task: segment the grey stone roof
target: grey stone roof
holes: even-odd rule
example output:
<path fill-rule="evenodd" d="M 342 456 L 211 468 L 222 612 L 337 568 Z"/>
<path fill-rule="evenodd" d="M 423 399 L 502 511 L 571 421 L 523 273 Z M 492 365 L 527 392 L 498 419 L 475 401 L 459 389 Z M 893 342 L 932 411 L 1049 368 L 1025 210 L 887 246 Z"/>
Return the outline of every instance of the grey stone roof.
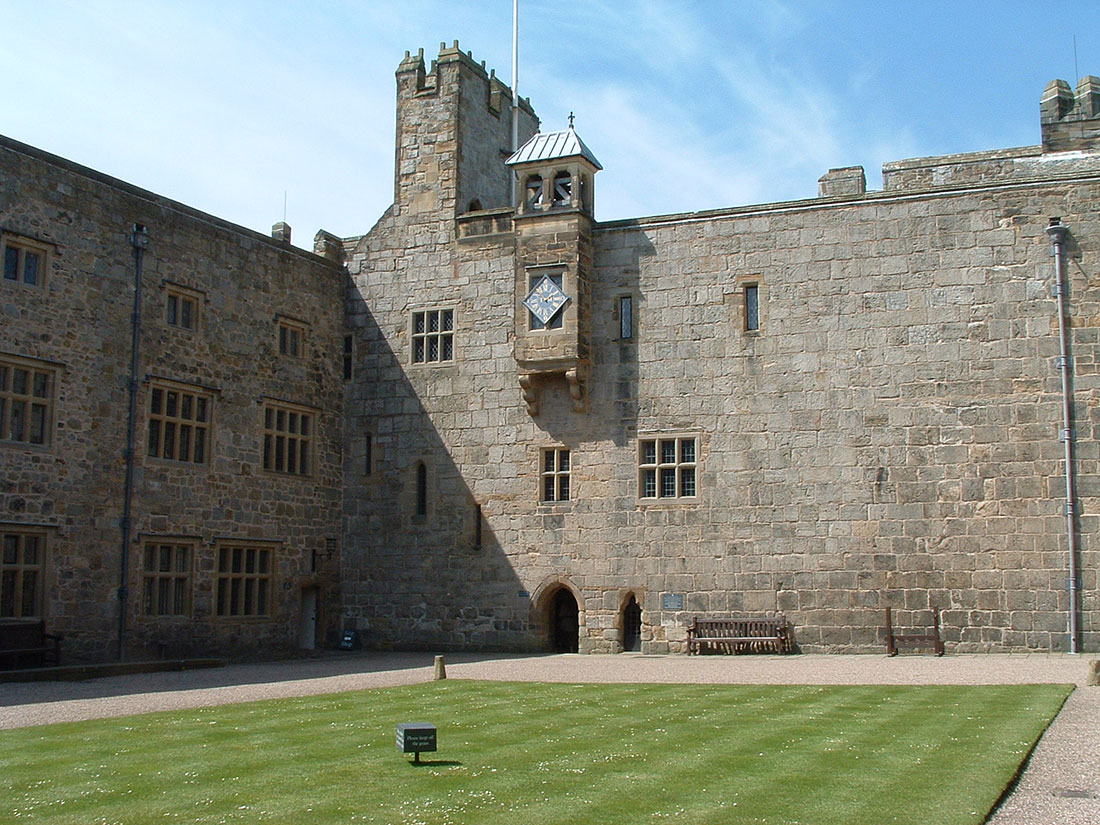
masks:
<path fill-rule="evenodd" d="M 583 157 L 599 170 L 603 168 L 591 151 L 576 133 L 571 125 L 567 130 L 548 133 L 537 133 L 507 159 L 506 164 L 510 165 L 551 160 L 577 156 Z"/>

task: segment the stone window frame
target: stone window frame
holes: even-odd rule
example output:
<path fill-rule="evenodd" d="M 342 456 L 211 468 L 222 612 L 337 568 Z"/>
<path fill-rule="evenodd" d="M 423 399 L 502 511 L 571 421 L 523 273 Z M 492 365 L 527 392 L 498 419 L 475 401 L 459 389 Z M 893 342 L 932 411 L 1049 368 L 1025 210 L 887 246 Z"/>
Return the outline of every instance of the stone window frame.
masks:
<path fill-rule="evenodd" d="M 210 467 L 214 431 L 213 416 L 215 392 L 199 385 L 159 378 L 149 378 L 145 450 L 147 458 L 190 467 Z"/>
<path fill-rule="evenodd" d="M 573 456 L 571 447 L 562 445 L 541 448 L 539 452 L 539 502 L 543 504 L 559 504 L 571 501 L 571 475 Z"/>
<path fill-rule="evenodd" d="M 46 289 L 48 285 L 47 280 L 55 246 L 28 236 L 5 230 L 0 233 L 0 282 L 19 285 L 32 289 Z M 26 281 L 28 253 L 38 262 L 34 271 L 34 280 L 30 282 Z"/>
<path fill-rule="evenodd" d="M 314 446 L 316 439 L 316 429 L 319 412 L 316 408 L 270 398 L 262 398 L 261 426 L 263 434 L 261 446 L 261 466 L 265 472 L 279 475 L 308 478 L 313 475 Z"/>
<path fill-rule="evenodd" d="M 648 504 L 665 503 L 690 503 L 699 501 L 698 489 L 702 466 L 701 449 L 701 433 L 689 431 L 676 431 L 639 434 L 637 441 L 638 493 L 639 502 Z M 673 452 L 669 455 L 666 451 L 668 445 L 672 445 Z M 691 448 L 689 453 L 684 448 L 690 441 Z"/>
<path fill-rule="evenodd" d="M 147 618 L 190 618 L 193 614 L 193 595 L 195 559 L 198 543 L 195 539 L 169 536 L 146 536 L 143 543 L 141 562 L 141 577 L 140 614 Z"/>
<path fill-rule="evenodd" d="M 409 338 L 410 342 L 409 363 L 415 367 L 432 367 L 453 364 L 457 359 L 457 349 L 455 345 L 456 321 L 458 314 L 457 308 L 453 305 L 439 305 L 427 307 L 417 307 L 410 310 L 409 317 Z"/>
<path fill-rule="evenodd" d="M 280 314 L 275 316 L 276 334 L 276 348 L 279 355 L 285 358 L 296 359 L 306 358 L 306 342 L 310 324 L 299 319 Z"/>
<path fill-rule="evenodd" d="M 737 276 L 734 282 L 735 290 L 733 294 L 733 316 L 731 320 L 743 336 L 750 338 L 762 335 L 766 320 L 765 304 L 766 294 L 766 287 L 763 275 L 758 272 Z M 755 320 L 752 316 L 755 308 Z"/>
<path fill-rule="evenodd" d="M 52 446 L 56 414 L 56 389 L 58 369 L 55 364 L 0 352 L 0 444 L 20 446 L 35 449 L 48 449 Z M 22 383 L 16 383 L 19 373 L 25 374 Z M 16 409 L 21 411 L 17 416 Z"/>
<path fill-rule="evenodd" d="M 45 582 L 47 567 L 49 536 L 47 531 L 37 527 L 5 523 L 0 525 L 0 618 L 45 618 Z M 28 539 L 33 544 L 35 559 L 27 562 Z M 29 594 L 32 603 L 29 613 L 24 601 Z M 33 576 L 28 589 L 27 578 L 28 574 Z"/>
<path fill-rule="evenodd" d="M 276 567 L 281 543 L 223 539 L 216 542 L 214 557 L 214 586 L 212 614 L 219 621 L 265 621 L 277 618 L 275 598 L 278 591 L 276 585 Z"/>
<path fill-rule="evenodd" d="M 168 326 L 186 333 L 194 333 L 198 331 L 202 312 L 202 307 L 206 299 L 205 293 L 178 283 L 165 280 L 161 283 L 164 294 L 164 322 Z"/>

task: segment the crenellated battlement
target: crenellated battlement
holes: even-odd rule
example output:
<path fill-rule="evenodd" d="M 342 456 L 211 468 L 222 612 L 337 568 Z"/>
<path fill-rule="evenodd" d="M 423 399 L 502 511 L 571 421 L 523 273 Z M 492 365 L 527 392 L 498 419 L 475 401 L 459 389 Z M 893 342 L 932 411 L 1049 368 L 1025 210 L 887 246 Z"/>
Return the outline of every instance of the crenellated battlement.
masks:
<path fill-rule="evenodd" d="M 1040 103 L 1040 114 L 1043 152 L 1084 150 L 1100 148 L 1100 78 L 1088 74 L 1079 80 L 1076 90 L 1072 90 L 1068 83 L 1061 79 L 1052 80 L 1045 88 Z"/>
<path fill-rule="evenodd" d="M 439 66 L 449 64 L 458 64 L 473 71 L 475 76 L 486 82 L 486 104 L 490 111 L 497 113 L 512 107 L 512 89 L 496 76 L 495 69 L 488 69 L 485 61 L 476 61 L 472 51 L 462 51 L 457 40 L 453 40 L 451 47 L 442 41 L 437 58 L 431 61 L 430 71 L 425 69 L 424 49 L 420 48 L 415 55 L 407 50 L 396 71 L 399 87 L 414 95 L 431 95 L 439 90 Z M 518 102 L 519 108 L 531 116 L 536 117 L 529 98 L 521 97 Z M 402 83 L 402 78 L 411 78 L 411 82 Z"/>

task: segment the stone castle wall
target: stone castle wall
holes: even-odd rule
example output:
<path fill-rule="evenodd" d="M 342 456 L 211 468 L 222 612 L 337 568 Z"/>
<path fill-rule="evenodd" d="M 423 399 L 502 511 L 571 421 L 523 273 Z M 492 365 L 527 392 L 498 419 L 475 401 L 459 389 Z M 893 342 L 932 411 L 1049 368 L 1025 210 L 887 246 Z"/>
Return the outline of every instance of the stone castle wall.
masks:
<path fill-rule="evenodd" d="M 452 222 L 449 210 L 407 221 L 402 203 L 366 237 L 348 242 L 351 320 L 366 344 L 350 422 L 354 432 L 372 432 L 374 462 L 369 482 L 344 494 L 349 523 L 344 571 L 347 620 L 381 646 L 530 648 L 550 645 L 550 596 L 565 587 L 578 601 L 581 651 L 621 650 L 624 606 L 632 594 L 643 608 L 643 651 L 682 651 L 692 617 L 782 611 L 792 620 L 801 650 L 881 650 L 883 607 L 894 606 L 900 624 L 929 624 L 929 608 L 941 611 L 945 637 L 955 650 L 1067 649 L 1067 571 L 1056 312 L 1046 224 L 1060 215 L 1076 240 L 1069 272 L 1075 364 L 1084 645 L 1100 645 L 1096 583 L 1097 407 L 1097 259 L 1088 241 L 1100 228 L 1086 206 L 1097 193 L 1094 156 L 1058 157 L 1027 149 L 890 164 L 885 193 L 863 193 L 862 186 L 815 200 L 596 225 L 586 310 L 592 322 L 587 413 L 575 412 L 565 381 L 540 383 L 537 417 L 526 412 L 513 353 L 522 272 L 506 224 L 496 216 Z M 699 493 L 693 500 L 639 500 L 639 436 L 696 435 L 699 451 Z M 435 305 L 455 310 L 455 359 L 447 364 L 411 365 L 410 312 Z M 540 451 L 555 446 L 571 451 L 570 501 L 540 503 Z M 636 334 L 622 341 L 616 312 L 620 295 L 633 297 Z M 431 508 L 415 516 L 416 464 L 428 468 Z M 745 330 L 745 285 L 759 288 L 761 329 Z"/>
<path fill-rule="evenodd" d="M 0 281 L 5 322 L 0 325 L 0 356 L 34 360 L 54 372 L 53 423 L 48 445 L 5 444 L 0 457 L 0 527 L 39 530 L 46 536 L 45 613 L 48 631 L 61 634 L 66 662 L 117 656 L 121 539 L 135 262 L 129 235 L 134 224 L 146 225 L 150 241 L 144 259 L 132 538 L 129 548 L 127 650 L 129 656 L 212 654 L 297 648 L 303 587 L 319 588 L 321 635 L 334 641 L 338 626 L 337 560 L 323 554 L 338 547 L 341 433 L 339 356 L 342 329 L 337 311 L 344 275 L 319 258 L 7 139 L 0 142 L 0 222 L 5 232 L 39 241 L 51 251 L 45 286 Z M 158 385 L 208 395 L 212 413 L 206 462 L 198 464 L 149 456 L 147 442 L 151 390 Z M 268 617 L 216 617 L 214 607 L 218 545 L 246 541 L 274 550 L 275 569 Z M 310 477 L 282 476 L 262 470 L 263 401 L 267 397 L 316 409 L 313 466 Z M 144 616 L 142 606 L 143 546 L 172 537 L 193 545 L 192 599 L 185 616 Z M 190 331 L 167 323 L 166 291 L 176 287 L 197 298 L 197 325 Z M 293 318 L 305 326 L 303 357 L 278 356 L 276 317 Z"/>

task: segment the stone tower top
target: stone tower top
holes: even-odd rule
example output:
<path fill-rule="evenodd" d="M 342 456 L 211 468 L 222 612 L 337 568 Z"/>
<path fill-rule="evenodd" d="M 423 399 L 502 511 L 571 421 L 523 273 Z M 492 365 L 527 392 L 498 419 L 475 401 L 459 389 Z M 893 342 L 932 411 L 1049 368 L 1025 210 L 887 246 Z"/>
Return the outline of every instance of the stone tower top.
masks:
<path fill-rule="evenodd" d="M 1100 78 L 1087 74 L 1079 80 L 1075 93 L 1066 81 L 1059 79 L 1052 80 L 1045 88 L 1040 104 L 1042 147 L 1044 152 L 1083 150 L 1100 148 Z"/>
<path fill-rule="evenodd" d="M 426 71 L 423 50 L 406 54 L 397 69 L 397 161 L 395 173 L 395 208 L 398 215 L 418 215 L 430 220 L 443 216 L 455 217 L 467 212 L 510 206 L 512 191 L 511 174 L 503 162 L 509 152 L 513 96 L 509 87 L 454 42 L 452 46 L 442 43 L 437 58 Z M 521 137 L 525 138 L 538 130 L 538 121 L 528 101 L 519 99 Z"/>

